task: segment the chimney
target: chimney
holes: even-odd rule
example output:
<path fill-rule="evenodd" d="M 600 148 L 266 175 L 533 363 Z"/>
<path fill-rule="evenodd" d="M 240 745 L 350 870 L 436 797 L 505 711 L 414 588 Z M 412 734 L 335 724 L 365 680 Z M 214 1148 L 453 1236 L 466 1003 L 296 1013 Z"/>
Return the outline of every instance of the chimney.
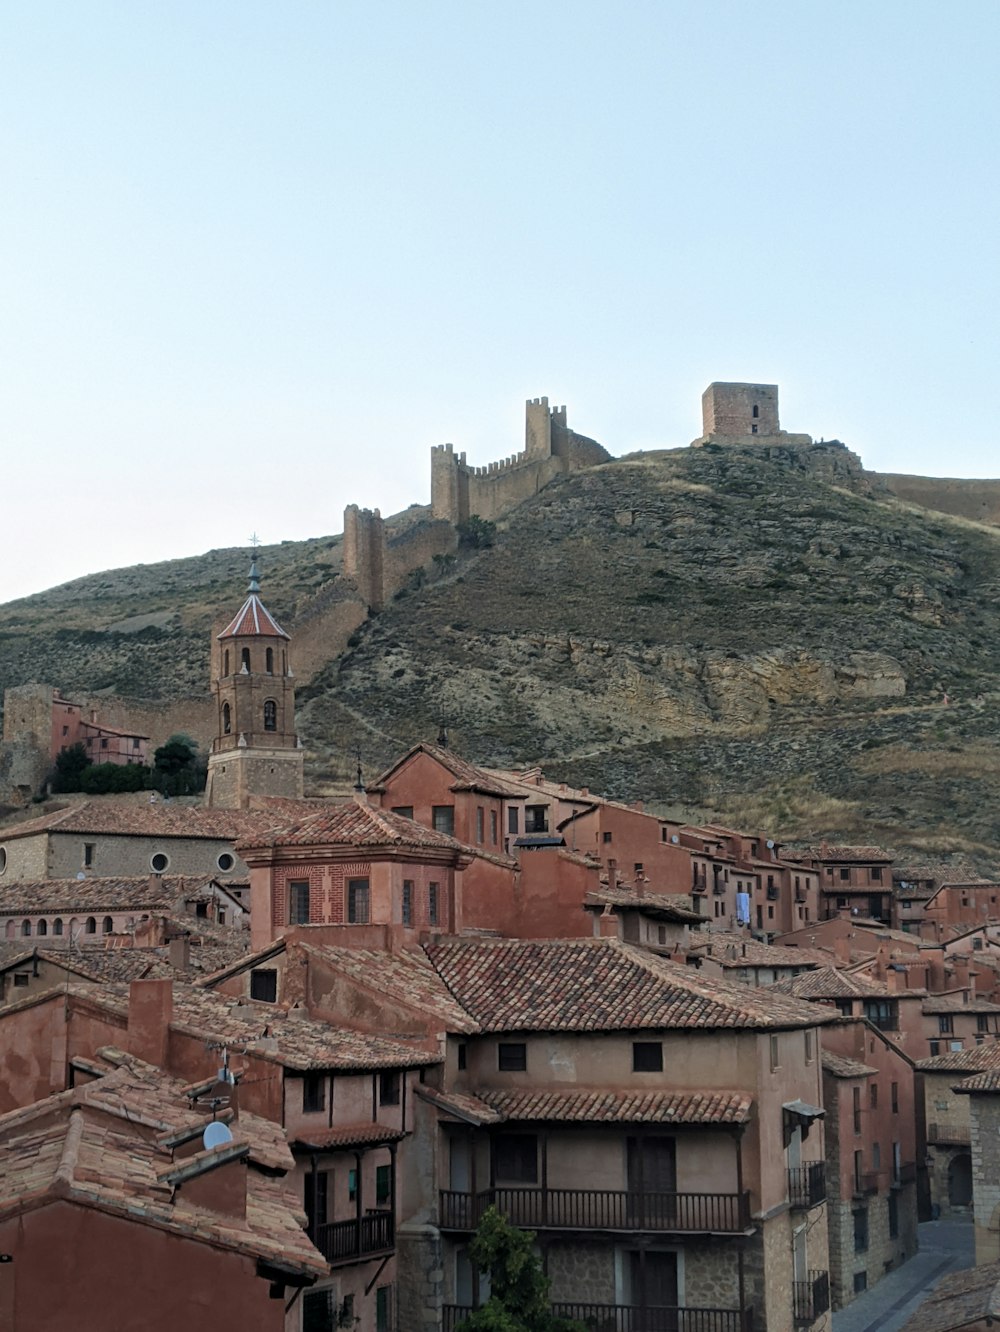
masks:
<path fill-rule="evenodd" d="M 833 949 L 837 965 L 842 966 L 849 965 L 851 960 L 850 939 L 846 934 L 833 939 Z"/>
<path fill-rule="evenodd" d="M 190 940 L 188 935 L 184 934 L 170 940 L 169 947 L 169 962 L 172 969 L 177 970 L 186 970 L 190 964 Z"/>
<path fill-rule="evenodd" d="M 169 979 L 135 980 L 130 984 L 127 1026 L 127 1040 L 129 1052 L 144 1060 L 161 1068 L 167 1068 L 168 1058 L 170 1022 L 172 1018 L 172 999 L 173 981 Z"/>
<path fill-rule="evenodd" d="M 616 938 L 620 937 L 619 916 L 607 905 L 602 912 L 596 916 L 595 924 L 596 928 L 595 933 L 600 937 Z"/>
<path fill-rule="evenodd" d="M 894 967 L 890 966 L 886 971 L 885 978 L 887 989 L 891 994 L 896 994 L 900 988 L 898 974 Z"/>
<path fill-rule="evenodd" d="M 967 957 L 962 955 L 953 955 L 954 978 L 956 987 L 967 991 L 969 984 L 969 961 Z M 964 1001 L 968 1002 L 967 995 Z"/>

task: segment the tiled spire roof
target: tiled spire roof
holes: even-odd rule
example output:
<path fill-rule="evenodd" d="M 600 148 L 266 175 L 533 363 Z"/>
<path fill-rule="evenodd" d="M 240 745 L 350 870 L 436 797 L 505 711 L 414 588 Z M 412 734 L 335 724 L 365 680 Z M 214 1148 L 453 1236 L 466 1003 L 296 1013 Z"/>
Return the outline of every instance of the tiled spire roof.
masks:
<path fill-rule="evenodd" d="M 247 598 L 231 622 L 218 636 L 220 640 L 233 637 L 252 636 L 280 637 L 289 640 L 290 636 L 280 626 L 263 604 L 259 595 L 260 590 L 259 577 L 255 559 L 250 566 Z"/>

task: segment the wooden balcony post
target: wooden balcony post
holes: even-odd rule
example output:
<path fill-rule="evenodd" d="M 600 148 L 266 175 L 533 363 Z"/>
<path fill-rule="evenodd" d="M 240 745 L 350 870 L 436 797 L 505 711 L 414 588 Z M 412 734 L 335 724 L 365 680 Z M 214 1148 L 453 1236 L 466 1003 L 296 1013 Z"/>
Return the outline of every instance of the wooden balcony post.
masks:
<path fill-rule="evenodd" d="M 362 1165 L 363 1155 L 359 1150 L 353 1153 L 355 1159 L 356 1179 L 356 1253 L 360 1256 L 362 1249 L 363 1188 L 362 1173 Z"/>
<path fill-rule="evenodd" d="M 737 1186 L 737 1201 L 738 1219 L 741 1228 L 749 1222 L 749 1216 L 744 1216 L 744 1193 L 742 1147 L 743 1128 L 741 1126 L 737 1131 L 735 1136 L 736 1152 Z"/>
<path fill-rule="evenodd" d="M 541 1173 L 541 1187 L 542 1193 L 541 1202 L 542 1206 L 541 1217 L 541 1225 L 548 1225 L 548 1190 L 547 1159 L 548 1133 L 544 1128 L 540 1131 Z"/>

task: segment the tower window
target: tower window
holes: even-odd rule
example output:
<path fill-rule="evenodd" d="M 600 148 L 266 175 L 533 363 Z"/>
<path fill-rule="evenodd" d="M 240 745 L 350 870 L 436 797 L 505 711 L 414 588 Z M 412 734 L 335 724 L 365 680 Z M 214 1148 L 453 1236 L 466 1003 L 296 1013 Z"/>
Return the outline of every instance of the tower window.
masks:
<path fill-rule="evenodd" d="M 754 404 L 752 410 L 752 415 L 754 419 L 759 418 L 759 406 L 756 404 Z"/>
<path fill-rule="evenodd" d="M 369 920 L 369 879 L 350 879 L 347 884 L 348 923 L 357 924 L 367 924 Z"/>
<path fill-rule="evenodd" d="M 269 647 L 266 650 L 266 672 L 273 675 L 274 657 L 273 648 Z"/>
<path fill-rule="evenodd" d="M 264 727 L 265 731 L 277 731 L 277 708 L 275 700 L 266 700 L 264 703 Z"/>
<path fill-rule="evenodd" d="M 223 704 L 222 716 L 223 726 L 223 734 L 231 734 L 231 705 L 227 702 Z"/>
<path fill-rule="evenodd" d="M 250 651 L 248 647 L 241 648 L 241 666 L 242 670 L 249 673 L 250 669 Z"/>
<path fill-rule="evenodd" d="M 223 675 L 228 676 L 230 672 L 230 655 L 228 647 L 224 652 L 223 665 Z"/>
<path fill-rule="evenodd" d="M 304 924 L 309 922 L 310 886 L 308 881 L 294 881 L 289 884 L 289 923 L 293 925 L 298 924 Z"/>

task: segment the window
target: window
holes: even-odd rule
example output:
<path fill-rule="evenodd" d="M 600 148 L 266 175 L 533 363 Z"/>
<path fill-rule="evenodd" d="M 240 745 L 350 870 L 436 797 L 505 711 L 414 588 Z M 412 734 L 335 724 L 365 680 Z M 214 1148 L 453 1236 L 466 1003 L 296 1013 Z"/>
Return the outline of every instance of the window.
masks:
<path fill-rule="evenodd" d="M 413 810 L 413 806 L 401 806 L 392 808 L 391 812 L 395 814 L 412 820 L 414 816 Z"/>
<path fill-rule="evenodd" d="M 879 1142 L 874 1142 L 871 1147 L 872 1159 L 872 1165 L 873 1171 L 879 1171 L 881 1168 L 881 1152 Z"/>
<path fill-rule="evenodd" d="M 64 925 L 61 918 L 56 918 L 53 923 L 53 934 L 57 936 L 63 935 L 64 929 Z"/>
<path fill-rule="evenodd" d="M 771 1035 L 769 1040 L 770 1062 L 770 1068 L 772 1072 L 780 1067 L 780 1061 L 779 1038 L 775 1035 Z"/>
<path fill-rule="evenodd" d="M 526 1071 L 526 1044 L 522 1042 L 516 1043 L 499 1042 L 498 1047 L 498 1071 Z"/>
<path fill-rule="evenodd" d="M 357 1198 L 358 1188 L 358 1177 L 356 1169 L 350 1169 L 348 1173 L 348 1201 L 355 1202 Z"/>
<path fill-rule="evenodd" d="M 804 1047 L 805 1063 L 808 1065 L 813 1063 L 814 1057 L 814 1034 L 811 1030 L 804 1033 Z"/>
<path fill-rule="evenodd" d="M 855 1134 L 861 1134 L 861 1089 L 856 1086 L 853 1089 L 853 1129 Z"/>
<path fill-rule="evenodd" d="M 870 1107 L 873 1109 L 877 1108 L 878 1102 L 878 1088 L 877 1083 L 872 1082 L 869 1087 L 869 1095 Z"/>
<path fill-rule="evenodd" d="M 869 1244 L 868 1221 L 868 1213 L 867 1208 L 860 1208 L 855 1210 L 853 1214 L 854 1224 L 854 1252 L 866 1252 Z"/>
<path fill-rule="evenodd" d="M 0 875 L 6 870 L 7 862 L 7 854 L 5 848 L 0 847 Z"/>
<path fill-rule="evenodd" d="M 937 1040 L 930 1040 L 929 1044 L 930 1052 L 930 1056 L 933 1057 L 940 1054 L 940 1042 Z"/>
<path fill-rule="evenodd" d="M 269 699 L 264 701 L 263 710 L 263 718 L 264 730 L 272 732 L 277 731 L 277 706 L 274 700 Z"/>
<path fill-rule="evenodd" d="M 229 703 L 225 701 L 222 711 L 223 733 L 230 734 L 232 725 L 231 712 L 231 707 Z"/>
<path fill-rule="evenodd" d="M 100 747 L 105 750 L 108 746 L 108 741 L 106 737 L 102 737 L 100 743 Z"/>
<path fill-rule="evenodd" d="M 250 651 L 248 647 L 243 647 L 241 650 L 241 671 L 248 673 L 250 672 Z"/>
<path fill-rule="evenodd" d="M 939 1017 L 939 1034 L 953 1034 L 953 1020 L 951 1014 L 941 1014 Z"/>
<path fill-rule="evenodd" d="M 864 1270 L 853 1274 L 853 1289 L 855 1294 L 860 1294 L 867 1290 L 867 1274 Z"/>
<path fill-rule="evenodd" d="M 859 1194 L 862 1190 L 863 1166 L 863 1153 L 860 1149 L 853 1152 L 854 1178 L 854 1191 Z"/>
<path fill-rule="evenodd" d="M 478 844 L 482 844 L 485 839 L 485 810 L 482 806 L 476 808 L 476 840 Z"/>
<path fill-rule="evenodd" d="M 302 1308 L 302 1332 L 335 1332 L 338 1327 L 347 1325 L 341 1322 L 336 1287 L 304 1292 Z"/>
<path fill-rule="evenodd" d="M 380 1073 L 379 1086 L 379 1099 L 381 1105 L 398 1105 L 400 1101 L 400 1095 L 401 1077 L 399 1072 L 394 1071 Z"/>
<path fill-rule="evenodd" d="M 228 676 L 230 672 L 230 656 L 228 648 L 224 650 L 223 663 L 223 675 Z"/>
<path fill-rule="evenodd" d="M 437 925 L 439 922 L 439 886 L 435 881 L 428 884 L 428 920 L 431 925 Z"/>
<path fill-rule="evenodd" d="M 525 832 L 537 834 L 548 832 L 547 805 L 527 805 L 525 809 Z"/>
<path fill-rule="evenodd" d="M 751 434 L 756 435 L 759 428 L 758 423 L 751 423 Z"/>
<path fill-rule="evenodd" d="M 611 831 L 602 832 L 602 844 L 608 844 L 612 843 L 613 835 Z"/>
<path fill-rule="evenodd" d="M 390 1284 L 376 1288 L 376 1332 L 391 1332 L 392 1324 L 392 1299 L 393 1289 Z"/>
<path fill-rule="evenodd" d="M 498 815 L 496 810 L 490 810 L 490 836 L 491 844 L 497 845 L 498 841 Z"/>
<path fill-rule="evenodd" d="M 111 916 L 106 916 L 103 920 L 103 934 L 110 934 L 113 929 L 113 921 Z"/>
<path fill-rule="evenodd" d="M 984 1014 L 978 1014 L 976 1019 L 978 1032 L 988 1032 L 988 1017 Z"/>
<path fill-rule="evenodd" d="M 46 919 L 41 919 L 37 922 L 36 929 L 37 936 L 45 936 L 48 932 L 48 927 Z"/>
<path fill-rule="evenodd" d="M 289 885 L 289 924 L 294 925 L 308 923 L 310 916 L 310 886 L 308 881 L 291 881 Z"/>
<path fill-rule="evenodd" d="M 532 1184 L 536 1183 L 538 1174 L 537 1153 L 537 1139 L 535 1135 L 527 1134 L 501 1134 L 495 1136 L 495 1174 L 497 1179 L 510 1183 Z"/>
<path fill-rule="evenodd" d="M 219 853 L 216 863 L 218 869 L 224 872 L 228 871 L 233 868 L 235 861 L 234 856 L 227 852 Z"/>
<path fill-rule="evenodd" d="M 388 1163 L 376 1167 L 376 1204 L 383 1204 L 389 1201 L 391 1194 L 391 1167 Z"/>
<path fill-rule="evenodd" d="M 208 918 L 208 907 L 206 902 L 197 902 L 195 908 L 195 915 L 199 918 Z"/>
<path fill-rule="evenodd" d="M 752 410 L 752 415 L 753 419 L 759 418 L 759 406 L 756 404 L 754 404 Z"/>
<path fill-rule="evenodd" d="M 88 917 L 85 922 L 85 933 L 90 934 L 95 934 L 97 930 L 96 918 L 92 917 Z"/>
<path fill-rule="evenodd" d="M 95 844 L 85 843 L 83 849 L 83 861 L 84 867 L 92 867 L 94 860 Z"/>
<path fill-rule="evenodd" d="M 404 880 L 402 887 L 401 920 L 404 926 L 412 926 L 412 914 L 414 885 L 413 881 L 408 880 Z"/>
<path fill-rule="evenodd" d="M 663 1051 L 661 1042 L 635 1041 L 632 1045 L 632 1057 L 633 1071 L 654 1072 L 663 1072 Z"/>
<path fill-rule="evenodd" d="M 369 920 L 369 879 L 348 879 L 347 889 L 348 909 L 348 923 L 367 924 Z"/>
<path fill-rule="evenodd" d="M 975 937 L 972 942 L 972 947 L 974 951 L 983 951 L 983 939 L 980 937 Z"/>
<path fill-rule="evenodd" d="M 274 661 L 273 648 L 267 647 L 265 655 L 265 669 L 267 674 L 273 674 Z"/>
<path fill-rule="evenodd" d="M 891 1109 L 893 1114 L 899 1114 L 899 1083 L 894 1081 L 891 1084 Z"/>
<path fill-rule="evenodd" d="M 870 873 L 871 881 L 876 882 L 882 882 L 882 869 L 879 865 L 871 868 Z"/>
<path fill-rule="evenodd" d="M 309 1233 L 313 1234 L 315 1226 L 325 1225 L 328 1219 L 329 1179 L 331 1171 L 310 1171 L 303 1176 L 303 1193 L 304 1209 L 307 1215 Z"/>
<path fill-rule="evenodd" d="M 658 941 L 659 945 L 664 946 L 667 944 L 667 931 L 666 926 L 661 925 L 657 927 Z"/>
<path fill-rule="evenodd" d="M 456 1059 L 457 1067 L 459 1071 L 464 1071 L 467 1067 L 467 1044 L 461 1043 L 457 1046 Z"/>
<path fill-rule="evenodd" d="M 432 825 L 434 830 L 450 836 L 454 835 L 454 806 L 432 806 Z"/>
<path fill-rule="evenodd" d="M 319 1073 L 307 1073 L 303 1080 L 303 1113 L 316 1113 L 322 1111 L 325 1107 L 325 1077 Z"/>
<path fill-rule="evenodd" d="M 519 811 L 517 806 L 510 806 L 508 809 L 508 832 L 516 835 L 519 831 Z"/>
<path fill-rule="evenodd" d="M 13 982 L 15 988 L 22 988 L 28 986 L 30 977 L 28 972 L 15 972 Z"/>
<path fill-rule="evenodd" d="M 169 858 L 165 853 L 159 852 L 153 855 L 150 860 L 151 869 L 158 874 L 165 872 L 169 865 Z"/>
<path fill-rule="evenodd" d="M 273 969 L 262 969 L 252 970 L 250 978 L 250 997 L 255 1000 L 272 1003 L 276 1003 L 277 991 L 277 971 Z"/>

